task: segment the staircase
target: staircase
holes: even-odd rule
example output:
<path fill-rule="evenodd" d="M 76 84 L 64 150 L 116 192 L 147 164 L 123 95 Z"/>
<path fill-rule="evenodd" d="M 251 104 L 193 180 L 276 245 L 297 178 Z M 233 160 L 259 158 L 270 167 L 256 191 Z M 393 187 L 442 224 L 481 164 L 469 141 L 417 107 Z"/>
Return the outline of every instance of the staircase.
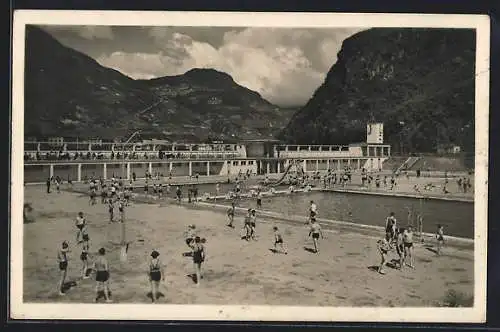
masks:
<path fill-rule="evenodd" d="M 400 165 L 396 171 L 396 173 L 397 173 L 403 170 L 410 170 L 420 159 L 420 157 L 408 157 L 406 161 L 402 164 Z"/>

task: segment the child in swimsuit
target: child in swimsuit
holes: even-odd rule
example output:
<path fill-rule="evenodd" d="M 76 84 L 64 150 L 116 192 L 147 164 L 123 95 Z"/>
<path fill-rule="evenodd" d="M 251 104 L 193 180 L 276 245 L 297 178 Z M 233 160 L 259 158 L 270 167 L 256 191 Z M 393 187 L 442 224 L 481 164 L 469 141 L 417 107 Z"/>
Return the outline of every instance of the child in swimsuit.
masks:
<path fill-rule="evenodd" d="M 273 227 L 274 235 L 274 248 L 276 253 L 282 252 L 287 255 L 287 251 L 285 247 L 284 246 L 284 241 L 282 236 L 280 232 L 279 231 L 277 226 L 275 226 Z M 277 247 L 278 245 L 280 246 L 280 250 L 278 251 Z"/>
<path fill-rule="evenodd" d="M 100 248 L 98 252 L 99 256 L 94 263 L 94 267 L 93 268 L 96 272 L 96 295 L 95 302 L 97 302 L 99 298 L 99 294 L 102 289 L 107 303 L 112 302 L 110 298 L 109 283 L 109 267 L 108 262 L 105 256 L 105 248 Z"/>
<path fill-rule="evenodd" d="M 165 280 L 164 277 L 163 267 L 159 257 L 160 254 L 155 250 L 151 254 L 151 258 L 149 262 L 148 275 L 151 287 L 151 296 L 152 302 L 159 298 L 158 292 L 159 288 L 160 280 Z"/>
<path fill-rule="evenodd" d="M 69 249 L 69 245 L 67 241 L 64 241 L 61 247 L 58 252 L 57 257 L 60 273 L 60 279 L 58 285 L 58 293 L 61 297 L 62 296 L 66 294 L 63 292 L 63 287 L 66 279 L 67 273 L 68 263 L 68 259 L 67 255 L 70 251 Z"/>
<path fill-rule="evenodd" d="M 444 245 L 444 229 L 442 225 L 438 225 L 437 234 L 436 232 L 437 246 L 437 255 L 440 255 L 441 253 L 442 246 Z"/>
<path fill-rule="evenodd" d="M 385 272 L 384 268 L 387 262 L 387 255 L 391 248 L 390 242 L 390 238 L 387 234 L 385 238 L 378 241 L 377 242 L 377 247 L 379 252 L 381 256 L 381 262 L 377 270 L 377 272 L 381 274 L 385 274 Z"/>

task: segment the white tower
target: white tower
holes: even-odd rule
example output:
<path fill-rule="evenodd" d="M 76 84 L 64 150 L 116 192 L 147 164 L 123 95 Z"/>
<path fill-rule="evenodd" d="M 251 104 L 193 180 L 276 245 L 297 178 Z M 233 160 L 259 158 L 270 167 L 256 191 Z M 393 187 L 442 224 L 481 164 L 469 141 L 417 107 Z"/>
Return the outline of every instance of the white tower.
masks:
<path fill-rule="evenodd" d="M 367 126 L 367 143 L 372 144 L 383 144 L 384 139 L 383 138 L 383 123 L 368 123 Z"/>

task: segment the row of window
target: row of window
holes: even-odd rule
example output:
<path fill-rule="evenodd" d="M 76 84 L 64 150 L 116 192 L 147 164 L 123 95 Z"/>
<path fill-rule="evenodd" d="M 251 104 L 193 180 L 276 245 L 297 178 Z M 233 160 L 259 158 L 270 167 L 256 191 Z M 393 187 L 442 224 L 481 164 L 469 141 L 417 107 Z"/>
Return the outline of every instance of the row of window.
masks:
<path fill-rule="evenodd" d="M 233 161 L 232 164 L 234 166 L 245 166 L 247 165 L 247 161 Z M 248 161 L 248 164 L 249 166 L 254 165 L 254 161 Z"/>

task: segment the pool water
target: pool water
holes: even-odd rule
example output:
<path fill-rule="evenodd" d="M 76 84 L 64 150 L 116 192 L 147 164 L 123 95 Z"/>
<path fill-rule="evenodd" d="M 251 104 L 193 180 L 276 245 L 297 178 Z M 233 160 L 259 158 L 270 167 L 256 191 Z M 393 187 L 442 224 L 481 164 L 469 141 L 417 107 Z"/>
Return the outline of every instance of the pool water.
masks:
<path fill-rule="evenodd" d="M 458 237 L 473 238 L 474 230 L 474 204 L 470 203 L 439 200 L 407 198 L 382 196 L 344 193 L 322 192 L 312 192 L 310 193 L 297 193 L 290 195 L 280 195 L 264 197 L 262 201 L 262 209 L 264 210 L 282 213 L 286 215 L 295 215 L 307 217 L 310 201 L 314 200 L 318 207 L 318 217 L 327 219 L 379 226 L 385 226 L 385 219 L 390 212 L 394 212 L 400 226 L 405 226 L 413 221 L 413 226 L 417 225 L 416 215 L 421 213 L 423 217 L 423 232 L 436 233 L 438 223 L 443 225 L 445 234 Z M 239 201 L 239 206 L 247 208 L 257 206 L 254 198 Z M 411 211 L 410 219 L 408 211 Z"/>

